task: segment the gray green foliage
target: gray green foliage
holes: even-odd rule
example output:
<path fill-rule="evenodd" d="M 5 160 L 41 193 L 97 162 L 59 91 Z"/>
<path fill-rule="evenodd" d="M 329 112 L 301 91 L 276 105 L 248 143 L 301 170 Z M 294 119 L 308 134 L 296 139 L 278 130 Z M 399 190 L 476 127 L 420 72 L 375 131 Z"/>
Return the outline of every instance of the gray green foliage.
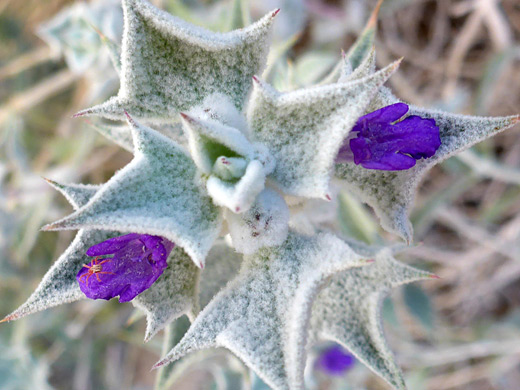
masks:
<path fill-rule="evenodd" d="M 7 316 L 4 320 L 12 320 L 65 303 L 73 302 L 85 298 L 76 281 L 76 275 L 84 264 L 88 264 L 91 260 L 85 253 L 90 246 L 120 234 L 116 232 L 101 230 L 81 229 L 65 252 L 56 261 L 43 278 L 39 286 L 23 305 Z M 79 185 L 65 185 L 54 182 L 50 182 L 54 187 L 64 194 L 73 207 L 77 209 L 87 203 L 90 199 L 100 187 Z"/>
<path fill-rule="evenodd" d="M 46 227 L 47 230 L 69 229 L 73 228 L 108 229 L 124 232 L 145 232 L 164 236 L 183 248 L 192 258 L 198 267 L 203 265 L 205 256 L 211 247 L 220 230 L 221 217 L 219 211 L 196 183 L 196 166 L 183 149 L 169 139 L 157 132 L 130 120 L 134 138 L 135 156 L 132 162 L 112 177 L 88 203 L 69 216 Z"/>
<path fill-rule="evenodd" d="M 251 85 L 250 78 L 265 65 L 269 29 L 276 13 L 271 13 L 250 27 L 228 33 L 213 33 L 180 20 L 142 0 L 123 0 L 123 6 L 125 21 L 125 32 L 123 38 L 121 60 L 121 88 L 118 95 L 105 103 L 85 111 L 86 114 L 97 114 L 116 119 L 123 119 L 125 109 L 135 117 L 164 121 L 172 118 L 181 111 L 188 110 L 194 106 L 201 103 L 204 98 L 216 92 L 227 94 L 238 108 L 242 107 Z"/>
<path fill-rule="evenodd" d="M 272 176 L 275 182 L 286 194 L 300 196 L 326 199 L 330 192 L 329 188 L 330 172 L 333 168 L 335 157 L 343 140 L 348 134 L 358 117 L 365 113 L 366 107 L 382 85 L 397 68 L 398 63 L 394 63 L 371 76 L 351 83 L 339 83 L 300 90 L 281 94 L 265 83 L 257 81 L 249 106 L 248 117 L 253 138 L 269 146 L 271 152 L 276 161 L 276 166 Z"/>
<path fill-rule="evenodd" d="M 179 358 L 190 352 L 201 349 L 220 346 L 229 349 L 249 365 L 269 384 L 276 389 L 298 389 L 303 387 L 303 370 L 305 361 L 307 330 L 313 300 L 327 279 L 338 271 L 367 264 L 362 257 L 353 252 L 349 246 L 331 234 L 320 234 L 312 238 L 291 233 L 285 242 L 279 247 L 261 249 L 254 255 L 246 256 L 238 276 L 229 283 L 225 290 L 221 291 L 200 314 L 179 344 L 158 364 L 161 365 Z"/>
<path fill-rule="evenodd" d="M 391 250 L 387 248 L 375 253 L 375 263 L 371 266 L 347 271 L 332 277 L 330 284 L 322 291 L 315 303 L 311 330 L 317 337 L 338 342 L 343 345 L 372 370 L 397 389 L 405 389 L 405 384 L 400 371 L 387 345 L 383 332 L 380 311 L 383 300 L 393 287 L 431 277 L 431 274 L 413 268 L 398 262 L 393 258 Z"/>
<path fill-rule="evenodd" d="M 135 298 L 132 302 L 135 306 L 143 310 L 147 316 L 147 325 L 145 341 L 149 340 L 159 331 L 172 321 L 184 314 L 192 318 L 198 313 L 198 286 L 200 270 L 195 266 L 188 255 L 180 247 L 174 248 L 168 259 L 168 267 L 155 283 L 148 289 Z"/>
<path fill-rule="evenodd" d="M 304 390 L 304 372 L 308 349 L 321 339 L 340 342 L 395 389 L 405 389 L 404 380 L 383 335 L 380 313 L 382 299 L 395 287 L 432 276 L 394 260 L 391 247 L 369 247 L 312 226 L 310 235 L 303 235 L 294 211 L 309 209 L 322 200 L 332 200 L 331 178 L 335 176 L 347 189 L 374 208 L 384 228 L 412 242 L 412 227 L 408 217 L 419 181 L 432 166 L 518 122 L 518 117 L 496 118 L 468 117 L 411 106 L 410 114 L 434 119 L 440 129 L 442 146 L 433 157 L 419 161 L 410 170 L 390 172 L 365 169 L 353 163 L 335 164 L 337 152 L 360 116 L 398 101 L 383 85 L 397 69 L 399 60 L 376 72 L 374 42 L 378 7 L 374 12 L 360 38 L 321 85 L 280 93 L 257 76 L 265 66 L 271 27 L 278 11 L 273 11 L 248 27 L 226 33 L 213 33 L 172 16 L 143 0 L 123 0 L 124 28 L 121 50 L 113 40 L 105 40 L 120 76 L 120 92 L 106 102 L 78 113 L 129 121 L 121 126 L 95 124 L 99 132 L 135 155 L 132 161 L 100 186 L 51 184 L 65 195 L 75 210 L 71 215 L 46 226 L 45 230 L 80 229 L 75 239 L 46 275 L 29 300 L 4 320 L 9 320 L 83 297 L 76 282 L 76 273 L 89 259 L 84 253 L 90 246 L 122 233 L 131 232 L 163 236 L 177 244 L 168 260 L 168 267 L 151 288 L 141 294 L 132 302 L 147 314 L 146 340 L 185 313 L 192 323 L 183 338 L 167 337 L 170 350 L 157 366 L 165 365 L 195 350 L 218 347 L 228 348 L 274 390 Z M 236 0 L 230 24 L 239 27 L 248 19 L 243 1 Z M 357 233 L 370 241 L 374 228 Z M 162 373 L 158 384 L 169 383 Z"/>

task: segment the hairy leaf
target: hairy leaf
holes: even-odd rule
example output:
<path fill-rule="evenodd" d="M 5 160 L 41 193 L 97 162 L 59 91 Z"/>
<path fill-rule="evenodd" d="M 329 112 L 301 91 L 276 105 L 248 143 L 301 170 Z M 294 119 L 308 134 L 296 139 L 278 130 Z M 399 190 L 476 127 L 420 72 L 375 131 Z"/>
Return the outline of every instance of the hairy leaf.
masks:
<path fill-rule="evenodd" d="M 91 126 L 99 133 L 105 137 L 109 140 L 113 142 L 129 152 L 133 152 L 134 147 L 131 128 L 125 125 L 116 125 L 98 124 L 96 123 Z"/>
<path fill-rule="evenodd" d="M 197 266 L 203 267 L 205 257 L 219 233 L 221 222 L 220 212 L 196 181 L 197 172 L 194 163 L 179 146 L 169 139 L 155 131 L 129 119 L 129 123 L 132 128 L 135 148 L 135 157 L 128 165 L 113 176 L 88 203 L 66 218 L 45 227 L 46 230 L 76 229 L 80 228 L 117 230 L 123 232 L 143 233 L 163 236 L 184 249 L 190 256 Z"/>
<path fill-rule="evenodd" d="M 111 141 L 115 143 L 124 149 L 132 153 L 134 149 L 132 131 L 131 127 L 126 125 L 110 125 L 102 123 L 95 123 L 91 126 L 102 135 Z M 155 127 L 156 130 L 174 141 L 183 147 L 187 147 L 187 141 L 180 123 L 175 123 L 173 124 L 163 124 Z"/>
<path fill-rule="evenodd" d="M 328 84 L 338 82 L 339 79 L 344 78 L 349 75 L 366 61 L 374 47 L 377 30 L 377 24 L 380 7 L 381 7 L 383 0 L 379 0 L 363 30 L 356 40 L 356 41 L 350 48 L 347 53 L 343 53 L 341 60 L 321 82 L 321 84 Z"/>
<path fill-rule="evenodd" d="M 84 264 L 88 264 L 92 259 L 85 254 L 89 247 L 109 238 L 119 235 L 118 232 L 81 229 L 65 252 L 59 258 L 48 271 L 35 291 L 24 304 L 9 315 L 5 317 L 3 321 L 15 320 L 30 314 L 63 304 L 73 302 L 84 298 L 76 279 L 76 275 Z M 51 185 L 62 193 L 75 209 L 84 205 L 98 190 L 100 186 L 70 185 L 61 184 L 48 180 Z"/>
<path fill-rule="evenodd" d="M 287 93 L 280 93 L 257 79 L 249 108 L 248 117 L 253 139 L 266 145 L 277 162 L 271 177 L 285 194 L 326 199 L 330 199 L 329 181 L 335 158 L 343 140 L 348 134 L 358 118 L 363 115 L 369 103 L 381 86 L 397 68 L 399 61 L 368 77 L 349 83 L 341 83 L 309 88 Z"/>
<path fill-rule="evenodd" d="M 87 204 L 90 199 L 98 192 L 101 187 L 100 185 L 74 184 L 61 184 L 51 180 L 45 179 L 50 185 L 61 193 L 67 200 L 72 206 L 75 211 Z"/>
<path fill-rule="evenodd" d="M 314 298 L 325 281 L 336 272 L 365 264 L 365 260 L 354 252 L 344 242 L 332 235 L 323 233 L 312 237 L 305 237 L 291 232 L 286 241 L 279 247 L 261 249 L 254 255 L 245 257 L 242 268 L 238 276 L 208 304 L 176 347 L 156 366 L 160 366 L 175 360 L 193 351 L 213 347 L 224 347 L 230 350 L 240 358 L 274 389 L 301 389 L 303 385 L 303 372 L 306 356 L 306 343 L 311 306 Z"/>
<path fill-rule="evenodd" d="M 367 53 L 365 57 L 359 65 L 353 70 L 347 57 L 345 57 L 338 82 L 350 82 L 364 78 L 374 73 L 376 68 L 376 57 L 375 48 L 371 48 L 373 49 Z"/>
<path fill-rule="evenodd" d="M 151 287 L 137 296 L 132 302 L 137 307 L 141 309 L 146 313 L 147 319 L 147 325 L 145 341 L 149 341 L 158 332 L 171 322 L 186 313 L 190 319 L 194 319 L 198 312 L 198 287 L 200 270 L 193 263 L 188 255 L 181 248 L 177 247 L 172 250 L 168 260 L 168 267 Z"/>
<path fill-rule="evenodd" d="M 246 28 L 226 33 L 214 33 L 186 22 L 156 8 L 144 0 L 123 0 L 125 26 L 123 35 L 121 85 L 118 95 L 104 103 L 81 112 L 80 115 L 95 114 L 114 119 L 124 119 L 124 109 L 139 118 L 158 121 L 166 121 L 176 116 L 179 112 L 188 110 L 202 102 L 206 96 L 216 93 L 221 93 L 230 97 L 237 108 L 242 108 L 251 86 L 251 77 L 265 65 L 268 43 L 269 30 L 277 11 L 270 13 L 254 24 Z"/>
<path fill-rule="evenodd" d="M 195 118 L 187 114 L 182 114 L 183 122 L 186 132 L 192 157 L 199 170 L 207 174 L 211 174 L 216 159 L 221 156 L 230 157 L 240 157 L 245 158 L 249 161 L 254 159 L 254 148 L 243 133 L 239 130 L 233 127 L 222 124 L 216 121 L 208 121 Z"/>
<path fill-rule="evenodd" d="M 423 279 L 432 278 L 431 274 L 416 269 L 396 261 L 393 257 L 391 249 L 386 248 L 375 254 L 375 263 L 371 266 L 348 270 L 333 276 L 330 283 L 319 295 L 313 307 L 311 326 L 313 337 L 334 341 L 343 345 L 361 361 L 395 388 L 401 390 L 405 389 L 405 384 L 400 370 L 392 354 L 387 345 L 384 335 L 381 320 L 380 311 L 383 300 L 390 290 L 400 285 Z M 369 255 L 372 250 L 364 254 Z"/>

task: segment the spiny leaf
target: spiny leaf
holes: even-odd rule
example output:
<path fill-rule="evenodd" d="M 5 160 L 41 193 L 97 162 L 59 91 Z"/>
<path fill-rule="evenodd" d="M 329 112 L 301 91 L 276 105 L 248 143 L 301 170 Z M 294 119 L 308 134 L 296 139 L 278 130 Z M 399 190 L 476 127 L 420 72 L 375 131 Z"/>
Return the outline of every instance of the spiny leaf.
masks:
<path fill-rule="evenodd" d="M 347 53 L 342 52 L 342 58 L 339 62 L 326 77 L 322 80 L 320 84 L 328 84 L 337 82 L 342 77 L 344 78 L 349 75 L 361 65 L 367 58 L 374 47 L 377 30 L 377 22 L 380 8 L 384 0 L 379 0 L 367 22 L 364 29 L 358 37 L 355 43 L 352 45 Z"/>
<path fill-rule="evenodd" d="M 174 248 L 168 259 L 168 267 L 155 283 L 147 290 L 139 295 L 133 300 L 133 304 L 143 310 L 147 316 L 147 328 L 145 340 L 147 341 L 166 325 L 183 314 L 191 314 L 198 311 L 198 291 L 197 287 L 199 270 L 181 248 Z M 83 265 L 88 263 L 93 259 L 85 255 L 88 248 L 109 238 L 119 236 L 120 232 L 81 229 L 70 246 L 47 273 L 37 289 L 23 305 L 4 319 L 5 321 L 17 319 L 29 314 L 62 304 L 76 301 L 85 298 L 78 285 L 76 275 Z M 76 209 L 87 203 L 94 195 L 101 186 L 90 186 L 74 184 L 70 185 L 64 185 L 48 180 L 51 185 L 62 193 Z"/>
<path fill-rule="evenodd" d="M 434 277 L 434 275 L 416 269 L 396 261 L 392 255 L 392 251 L 387 248 L 378 252 L 375 257 L 376 261 L 373 265 L 345 271 L 332 277 L 330 284 L 320 293 L 313 307 L 311 326 L 313 337 L 334 341 L 343 345 L 362 362 L 396 389 L 402 390 L 406 388 L 400 369 L 396 364 L 393 355 L 389 349 L 384 336 L 381 320 L 380 312 L 382 301 L 392 288 L 415 281 Z"/>
<path fill-rule="evenodd" d="M 181 341 L 156 367 L 169 363 L 193 351 L 213 347 L 226 347 L 240 358 L 274 389 L 279 390 L 303 388 L 303 372 L 306 356 L 306 342 L 311 305 L 320 288 L 329 277 L 338 271 L 366 264 L 366 261 L 352 251 L 344 242 L 332 235 L 323 233 L 312 237 L 306 237 L 292 233 L 280 247 L 264 248 L 251 256 L 246 256 L 241 270 L 238 276 L 206 306 Z"/>
<path fill-rule="evenodd" d="M 190 318 L 194 318 L 198 312 L 198 286 L 200 270 L 195 266 L 188 255 L 181 248 L 177 247 L 172 250 L 168 260 L 168 267 L 152 286 L 147 290 L 137 296 L 132 302 L 137 307 L 141 309 L 146 313 L 147 319 L 147 326 L 145 338 L 145 342 L 150 340 L 153 336 L 171 322 L 186 313 Z"/>
<path fill-rule="evenodd" d="M 399 235 L 407 242 L 412 241 L 413 231 L 408 216 L 413 203 L 417 188 L 426 172 L 435 165 L 485 139 L 495 135 L 519 122 L 520 116 L 500 117 L 477 117 L 447 113 L 434 110 L 410 106 L 409 114 L 427 118 L 434 118 L 440 130 L 440 135 L 442 144 L 433 157 L 426 159 L 419 160 L 415 166 L 407 170 L 399 171 L 383 171 L 366 169 L 353 163 L 342 163 L 336 165 L 336 176 L 343 179 L 346 187 L 363 201 L 370 205 L 378 216 L 384 229 Z M 371 111 L 398 102 L 388 89 L 382 88 L 381 92 L 372 104 Z"/>
<path fill-rule="evenodd" d="M 84 264 L 90 263 L 91 259 L 85 253 L 89 247 L 112 237 L 119 235 L 117 232 L 81 229 L 68 248 L 58 259 L 48 271 L 35 291 L 24 304 L 9 315 L 5 317 L 3 321 L 15 320 L 30 314 L 63 304 L 73 302 L 84 298 L 76 279 L 77 274 Z M 93 195 L 99 187 L 79 185 L 66 185 L 47 180 L 51 185 L 62 193 L 75 209 L 84 205 Z"/>
<path fill-rule="evenodd" d="M 249 107 L 248 117 L 253 139 L 266 145 L 276 160 L 276 166 L 271 176 L 275 182 L 286 194 L 316 198 L 329 199 L 329 187 L 330 173 L 334 166 L 335 157 L 343 140 L 348 134 L 358 118 L 364 113 L 368 104 L 381 86 L 397 68 L 399 61 L 368 77 L 351 83 L 341 83 L 309 88 L 287 93 L 280 93 L 257 79 Z"/>
<path fill-rule="evenodd" d="M 347 57 L 344 58 L 344 62 L 338 82 L 349 82 L 360 79 L 364 78 L 374 73 L 376 68 L 376 58 L 375 47 L 369 52 L 368 52 L 360 64 L 353 70 Z"/>
<path fill-rule="evenodd" d="M 61 193 L 68 201 L 72 206 L 75 211 L 85 205 L 94 195 L 102 187 L 99 185 L 71 184 L 61 184 L 56 182 L 49 179 L 45 179 L 50 185 Z"/>
<path fill-rule="evenodd" d="M 83 111 L 77 115 L 95 114 L 114 119 L 123 119 L 125 109 L 136 117 L 159 121 L 166 121 L 202 102 L 205 97 L 214 93 L 222 93 L 230 97 L 237 108 L 241 109 L 250 89 L 252 75 L 260 71 L 265 64 L 270 28 L 277 11 L 270 13 L 254 24 L 246 28 L 226 33 L 214 33 L 186 22 L 156 8 L 144 0 L 123 0 L 125 26 L 124 30 L 121 61 L 122 65 L 121 86 L 118 95 L 102 104 Z"/>
<path fill-rule="evenodd" d="M 349 50 L 346 55 L 346 59 L 349 61 L 354 71 L 360 65 L 372 49 L 374 45 L 377 29 L 378 14 L 381 6 L 384 0 L 379 0 L 370 17 L 364 29 L 354 44 Z"/>
<path fill-rule="evenodd" d="M 190 256 L 197 266 L 203 267 L 205 257 L 219 233 L 221 222 L 220 212 L 196 181 L 197 172 L 194 163 L 177 144 L 155 131 L 129 119 L 129 123 L 132 128 L 135 148 L 135 156 L 131 163 L 114 175 L 87 204 L 69 216 L 53 224 L 46 226 L 45 230 L 56 230 L 84 228 L 117 230 L 123 232 L 143 233 L 163 236 L 184 249 Z"/>

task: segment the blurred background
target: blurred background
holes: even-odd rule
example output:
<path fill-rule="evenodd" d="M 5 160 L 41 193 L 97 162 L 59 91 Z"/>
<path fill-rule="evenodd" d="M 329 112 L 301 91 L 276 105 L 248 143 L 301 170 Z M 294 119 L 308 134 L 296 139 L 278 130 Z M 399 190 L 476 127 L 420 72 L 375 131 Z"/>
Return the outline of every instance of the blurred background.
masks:
<path fill-rule="evenodd" d="M 423 183 L 412 215 L 417 245 L 406 251 L 400 259 L 441 276 L 438 281 L 412 285 L 395 291 L 383 306 L 386 333 L 404 371 L 410 390 L 520 389 L 520 125 L 434 168 Z M 118 92 L 118 79 L 96 29 L 117 43 L 122 32 L 122 16 L 119 1 L 77 2 L 66 0 L 0 0 L 0 318 L 24 302 L 53 262 L 73 239 L 74 232 L 38 232 L 41 226 L 69 213 L 72 207 L 43 181 L 42 176 L 63 182 L 102 183 L 131 159 L 131 154 L 106 140 L 91 125 L 70 115 Z M 399 72 L 388 82 L 397 96 L 413 104 L 473 115 L 508 115 L 520 113 L 520 0 L 386 0 L 381 8 L 377 42 L 378 66 L 384 66 L 399 56 L 405 58 Z M 144 345 L 144 319 L 127 303 L 85 301 L 48 310 L 15 322 L 0 324 L 0 390 L 52 389 L 77 390 L 153 389 L 155 372 L 149 370 L 161 354 L 162 333 Z M 272 8 L 282 8 L 276 23 L 271 61 L 264 76 L 280 90 L 290 90 L 318 82 L 339 62 L 341 48 L 348 49 L 362 29 L 376 1 L 365 0 L 241 0 L 250 5 L 253 21 Z M 264 385 L 224 350 L 196 355 L 184 363 L 173 389 L 265 389 Z M 338 211 L 326 223 L 336 225 L 345 233 L 370 243 L 397 241 L 380 229 L 371 211 L 347 194 L 338 194 Z M 158 6 L 193 23 L 219 31 L 229 31 L 233 0 L 154 0 Z M 387 389 L 386 385 L 359 363 L 354 363 L 339 376 L 329 376 L 311 362 L 307 375 L 310 389 Z M 321 350 L 318 345 L 311 360 L 316 359 Z M 240 381 L 246 375 L 246 388 Z"/>

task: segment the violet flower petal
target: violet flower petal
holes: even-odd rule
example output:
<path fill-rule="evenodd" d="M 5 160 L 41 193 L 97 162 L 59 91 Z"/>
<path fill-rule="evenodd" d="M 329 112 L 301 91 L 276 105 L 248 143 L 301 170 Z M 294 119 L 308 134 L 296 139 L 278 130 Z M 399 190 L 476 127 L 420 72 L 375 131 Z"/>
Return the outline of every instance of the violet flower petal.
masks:
<path fill-rule="evenodd" d="M 356 129 L 360 120 L 363 120 L 367 122 L 374 123 L 388 124 L 394 122 L 398 120 L 408 112 L 409 108 L 407 104 L 403 103 L 394 103 L 396 104 L 389 105 L 365 115 L 359 119 L 357 124 L 353 127 L 352 131 L 360 131 Z"/>
<path fill-rule="evenodd" d="M 389 170 L 402 170 L 412 168 L 418 159 L 432 157 L 441 145 L 439 130 L 433 119 L 427 119 L 416 116 L 410 116 L 396 123 L 392 123 L 401 118 L 408 110 L 408 106 L 403 103 L 397 103 L 382 108 L 359 118 L 348 137 L 344 140 L 335 162 L 353 162 L 368 169 Z"/>
<path fill-rule="evenodd" d="M 86 253 L 89 256 L 98 256 L 110 254 L 114 254 L 115 253 L 127 245 L 127 243 L 133 240 L 138 239 L 141 235 L 137 233 L 132 233 L 112 238 L 97 244 L 89 248 Z"/>
<path fill-rule="evenodd" d="M 347 371 L 353 367 L 355 363 L 355 358 L 338 345 L 333 346 L 323 350 L 317 361 L 317 366 L 323 371 L 330 375 L 337 376 L 343 375 Z"/>
<path fill-rule="evenodd" d="M 91 247 L 87 253 L 94 248 L 90 253 L 94 252 L 118 249 L 111 258 L 102 258 L 97 257 L 79 271 L 77 277 L 80 288 L 87 297 L 93 299 L 110 299 L 119 295 L 119 302 L 128 302 L 150 287 L 160 276 L 168 266 L 167 259 L 174 246 L 172 242 L 162 237 L 139 234 L 130 234 L 124 236 L 113 238 Z"/>

